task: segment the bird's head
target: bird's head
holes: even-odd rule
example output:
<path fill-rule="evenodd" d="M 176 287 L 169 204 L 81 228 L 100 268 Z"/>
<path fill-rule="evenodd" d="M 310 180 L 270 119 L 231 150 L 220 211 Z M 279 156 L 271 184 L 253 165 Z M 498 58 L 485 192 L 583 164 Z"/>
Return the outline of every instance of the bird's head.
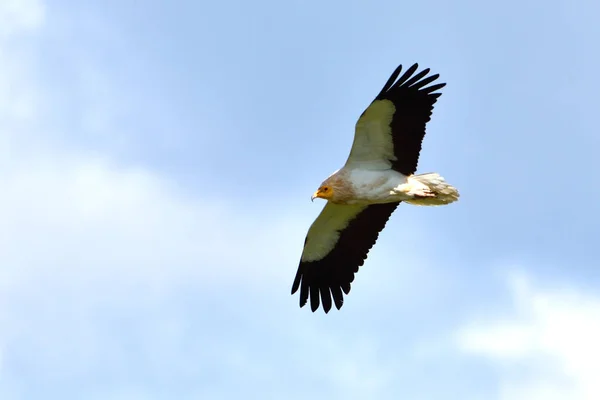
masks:
<path fill-rule="evenodd" d="M 314 201 L 315 198 L 321 198 L 326 200 L 330 200 L 333 198 L 334 194 L 334 190 L 333 185 L 327 184 L 322 184 L 317 190 L 311 197 L 311 201 Z"/>
<path fill-rule="evenodd" d="M 353 190 L 344 172 L 337 172 L 333 174 L 324 181 L 320 185 L 316 192 L 312 195 L 311 199 L 320 198 L 335 203 L 344 203 L 353 197 Z"/>

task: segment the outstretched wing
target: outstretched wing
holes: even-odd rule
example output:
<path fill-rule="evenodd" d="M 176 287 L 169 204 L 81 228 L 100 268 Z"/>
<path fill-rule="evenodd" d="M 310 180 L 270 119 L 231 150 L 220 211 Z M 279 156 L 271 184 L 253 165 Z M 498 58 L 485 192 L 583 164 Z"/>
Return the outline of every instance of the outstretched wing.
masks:
<path fill-rule="evenodd" d="M 422 142 L 425 135 L 426 124 L 430 119 L 434 105 L 441 93 L 433 93 L 447 84 L 443 83 L 427 86 L 438 78 L 439 74 L 424 77 L 431 71 L 427 69 L 413 75 L 418 68 L 418 64 L 414 64 L 396 81 L 402 70 L 402 64 L 397 68 L 390 77 L 376 98 L 362 114 L 356 124 L 354 142 L 346 165 L 359 164 L 361 168 L 378 169 L 387 169 L 391 168 L 405 175 L 411 175 L 416 171 Z"/>
<path fill-rule="evenodd" d="M 311 308 L 313 312 L 317 310 L 321 302 L 326 314 L 332 307 L 332 297 L 337 309 L 341 308 L 343 304 L 343 293 L 348 294 L 350 290 L 354 275 L 363 264 L 369 251 L 375 243 L 380 232 L 385 226 L 389 218 L 399 203 L 376 204 L 367 206 L 359 205 L 341 205 L 328 202 L 310 228 L 306 237 L 302 256 L 292 288 L 292 295 L 300 288 L 300 307 L 304 307 L 310 295 Z"/>

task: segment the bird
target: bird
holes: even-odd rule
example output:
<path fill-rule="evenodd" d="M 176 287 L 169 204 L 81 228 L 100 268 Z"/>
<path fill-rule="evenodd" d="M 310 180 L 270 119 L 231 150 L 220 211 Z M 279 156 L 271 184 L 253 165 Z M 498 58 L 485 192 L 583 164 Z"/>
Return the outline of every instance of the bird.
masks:
<path fill-rule="evenodd" d="M 326 200 L 326 204 L 307 232 L 297 272 L 292 285 L 291 295 L 300 290 L 299 299 L 300 309 L 309 301 L 313 313 L 321 306 L 327 315 L 334 303 L 339 311 L 344 304 L 344 296 L 349 294 L 355 275 L 363 264 L 390 217 L 401 202 L 419 206 L 438 206 L 450 204 L 460 199 L 458 190 L 446 182 L 440 174 L 433 172 L 415 175 L 426 129 L 426 124 L 430 121 L 433 109 L 446 83 L 433 83 L 439 78 L 439 74 L 429 75 L 430 67 L 416 73 L 419 67 L 416 62 L 398 78 L 402 70 L 402 64 L 396 68 L 376 97 L 362 113 L 356 123 L 352 146 L 345 164 L 323 181 L 311 197 L 311 201 L 317 198 Z"/>

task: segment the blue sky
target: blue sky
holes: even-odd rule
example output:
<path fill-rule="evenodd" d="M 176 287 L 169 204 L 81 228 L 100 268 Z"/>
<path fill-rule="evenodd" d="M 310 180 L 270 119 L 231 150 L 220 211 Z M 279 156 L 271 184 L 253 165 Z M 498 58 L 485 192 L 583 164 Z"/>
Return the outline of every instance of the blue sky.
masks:
<path fill-rule="evenodd" d="M 600 234 L 599 189 L 595 182 L 600 142 L 596 125 L 600 28 L 596 22 L 600 7 L 592 1 L 421 2 L 364 1 L 144 2 L 89 2 L 0 0 L 0 398 L 5 399 L 301 399 L 409 399 L 588 400 L 600 398 L 596 371 L 600 368 L 600 276 L 596 247 Z M 439 208 L 399 207 L 362 268 L 341 311 L 311 313 L 289 294 L 306 231 L 324 204 L 308 200 L 318 184 L 344 162 L 350 148 L 355 121 L 399 63 L 432 68 L 446 84 L 428 127 L 418 170 L 439 172 L 462 191 L 459 203 Z"/>

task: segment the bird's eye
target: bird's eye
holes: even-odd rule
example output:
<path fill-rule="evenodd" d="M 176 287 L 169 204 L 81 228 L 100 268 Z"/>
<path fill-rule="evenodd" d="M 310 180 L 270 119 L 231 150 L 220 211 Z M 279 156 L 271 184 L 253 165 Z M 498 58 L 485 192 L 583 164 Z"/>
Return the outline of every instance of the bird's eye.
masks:
<path fill-rule="evenodd" d="M 324 192 L 328 191 L 328 188 L 326 187 L 324 188 L 323 189 Z"/>

